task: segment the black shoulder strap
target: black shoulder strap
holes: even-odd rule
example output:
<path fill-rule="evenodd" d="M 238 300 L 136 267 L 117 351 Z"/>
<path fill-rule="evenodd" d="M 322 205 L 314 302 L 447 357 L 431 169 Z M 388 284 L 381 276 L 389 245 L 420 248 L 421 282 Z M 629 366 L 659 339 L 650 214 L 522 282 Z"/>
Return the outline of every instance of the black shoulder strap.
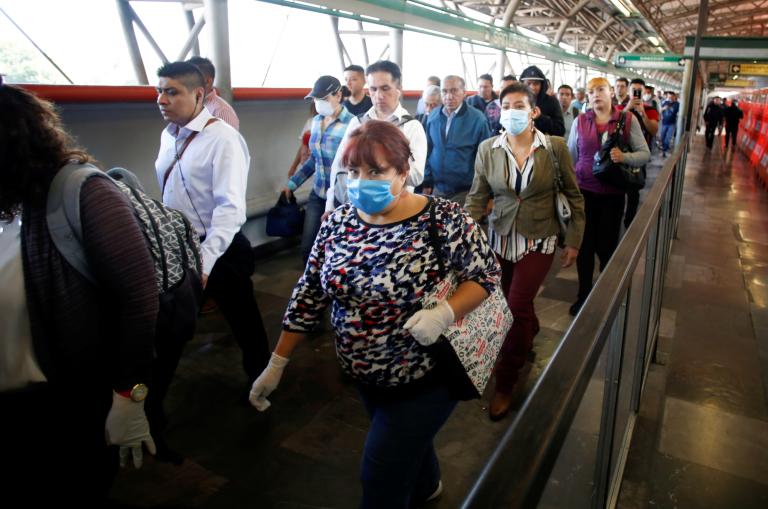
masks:
<path fill-rule="evenodd" d="M 409 122 L 413 120 L 417 120 L 413 116 L 409 115 L 403 115 L 397 124 L 396 124 L 398 128 L 402 127 L 403 126 Z"/>
<path fill-rule="evenodd" d="M 552 141 L 550 135 L 545 135 L 545 146 L 551 160 L 552 160 L 554 169 L 555 176 L 554 181 L 555 192 L 559 193 L 563 187 L 562 177 L 560 169 L 560 164 L 558 159 L 556 156 L 552 147 Z"/>
<path fill-rule="evenodd" d="M 442 248 L 437 228 L 436 217 L 436 202 L 434 198 L 430 198 L 429 215 L 429 224 L 428 228 L 430 243 L 436 255 L 439 268 L 439 274 L 441 279 L 445 278 L 447 274 L 443 257 Z"/>

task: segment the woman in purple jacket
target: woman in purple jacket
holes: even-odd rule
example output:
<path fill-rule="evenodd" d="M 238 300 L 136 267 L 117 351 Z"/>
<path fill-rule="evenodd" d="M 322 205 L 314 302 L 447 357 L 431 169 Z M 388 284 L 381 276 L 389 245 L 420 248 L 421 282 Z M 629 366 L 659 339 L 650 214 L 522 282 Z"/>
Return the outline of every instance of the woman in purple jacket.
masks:
<path fill-rule="evenodd" d="M 625 191 L 600 181 L 592 174 L 593 158 L 600 148 L 603 136 L 613 133 L 622 112 L 612 106 L 610 84 L 604 77 L 596 77 L 589 81 L 587 91 L 592 109 L 574 119 L 568 141 L 568 147 L 574 163 L 578 185 L 584 198 L 586 219 L 584 234 L 577 260 L 579 286 L 577 299 L 570 309 L 570 314 L 576 316 L 591 290 L 594 267 L 594 255 L 598 256 L 601 271 L 605 268 L 618 244 L 624 208 Z M 625 152 L 614 146 L 610 154 L 612 161 L 634 167 L 641 167 L 650 159 L 650 152 L 638 122 L 629 114 L 625 119 L 629 126 L 628 132 L 622 133 L 631 151 Z"/>

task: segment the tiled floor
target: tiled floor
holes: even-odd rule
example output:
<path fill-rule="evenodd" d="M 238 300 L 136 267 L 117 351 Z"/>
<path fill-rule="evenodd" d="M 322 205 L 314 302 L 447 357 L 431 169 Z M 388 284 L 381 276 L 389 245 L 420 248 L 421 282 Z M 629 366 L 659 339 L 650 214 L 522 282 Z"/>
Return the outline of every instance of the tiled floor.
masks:
<path fill-rule="evenodd" d="M 239 403 L 246 381 L 240 365 L 240 354 L 222 318 L 216 313 L 202 317 L 197 336 L 188 346 L 167 402 L 170 416 L 169 443 L 188 459 L 178 467 L 148 459 L 142 471 L 122 471 L 113 490 L 113 499 L 135 507 L 266 508 L 294 509 L 325 508 L 343 509 L 356 507 L 360 496 L 358 468 L 368 422 L 352 384 L 339 371 L 329 330 L 322 331 L 296 350 L 279 389 L 271 397 L 273 404 L 266 414 Z M 494 424 L 487 418 L 488 394 L 481 400 L 460 403 L 436 440 L 446 489 L 442 497 L 428 507 L 445 509 L 457 507 L 512 418 Z M 536 356 L 521 397 L 529 390 L 548 362 L 571 320 L 567 310 L 576 295 L 577 280 L 575 268 L 560 270 L 557 258 L 536 301 L 541 327 L 535 342 Z M 300 258 L 294 249 L 260 260 L 253 278 L 259 305 L 273 345 L 276 341 L 287 300 L 300 274 Z M 648 170 L 651 182 L 663 161 L 656 158 Z M 706 278 L 706 268 L 691 270 L 690 278 Z"/>
<path fill-rule="evenodd" d="M 718 145 L 708 152 L 699 135 L 689 156 L 678 236 L 673 245 L 663 302 L 668 314 L 665 328 L 663 315 L 659 350 L 664 352 L 665 365 L 652 366 L 628 459 L 618 507 L 626 509 L 768 508 L 768 284 L 768 193 L 761 187 L 741 153 L 725 152 Z"/>

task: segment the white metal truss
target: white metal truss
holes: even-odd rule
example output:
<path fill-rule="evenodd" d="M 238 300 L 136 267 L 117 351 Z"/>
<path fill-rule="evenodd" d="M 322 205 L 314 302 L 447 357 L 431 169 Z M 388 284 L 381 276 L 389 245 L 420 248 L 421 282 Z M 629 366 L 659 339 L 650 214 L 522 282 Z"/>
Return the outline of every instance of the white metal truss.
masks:
<path fill-rule="evenodd" d="M 149 84 L 148 78 L 136 32 L 137 28 L 162 62 L 169 63 L 169 58 L 157 42 L 132 6 L 131 2 L 175 2 L 181 5 L 180 15 L 183 15 L 189 31 L 187 38 L 179 52 L 175 57 L 176 61 L 184 60 L 190 56 L 200 56 L 199 35 L 206 25 L 210 26 L 212 44 L 210 57 L 216 68 L 216 86 L 220 94 L 227 100 L 231 100 L 231 83 L 227 0 L 116 0 L 118 11 L 137 82 L 145 85 Z"/>

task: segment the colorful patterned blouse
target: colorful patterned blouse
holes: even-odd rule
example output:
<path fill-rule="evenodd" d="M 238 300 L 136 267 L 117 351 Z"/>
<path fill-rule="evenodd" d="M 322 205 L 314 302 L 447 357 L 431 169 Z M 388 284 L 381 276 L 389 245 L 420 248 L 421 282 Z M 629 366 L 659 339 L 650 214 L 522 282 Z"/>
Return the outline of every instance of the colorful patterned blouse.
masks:
<path fill-rule="evenodd" d="M 283 328 L 295 332 L 311 332 L 322 319 L 325 308 L 332 303 L 332 324 L 336 334 L 336 349 L 342 368 L 361 383 L 383 387 L 403 386 L 424 377 L 434 366 L 434 361 L 423 346 L 417 343 L 402 326 L 420 308 L 423 297 L 432 291 L 438 276 L 438 261 L 429 241 L 429 204 L 415 216 L 393 224 L 373 225 L 364 222 L 350 203 L 337 209 L 322 225 L 303 275 L 295 288 L 284 317 Z M 447 200 L 435 198 L 435 216 L 444 259 L 461 281 L 474 281 L 492 292 L 499 280 L 500 269 L 483 233 L 476 223 L 462 211 L 461 206 Z"/>

